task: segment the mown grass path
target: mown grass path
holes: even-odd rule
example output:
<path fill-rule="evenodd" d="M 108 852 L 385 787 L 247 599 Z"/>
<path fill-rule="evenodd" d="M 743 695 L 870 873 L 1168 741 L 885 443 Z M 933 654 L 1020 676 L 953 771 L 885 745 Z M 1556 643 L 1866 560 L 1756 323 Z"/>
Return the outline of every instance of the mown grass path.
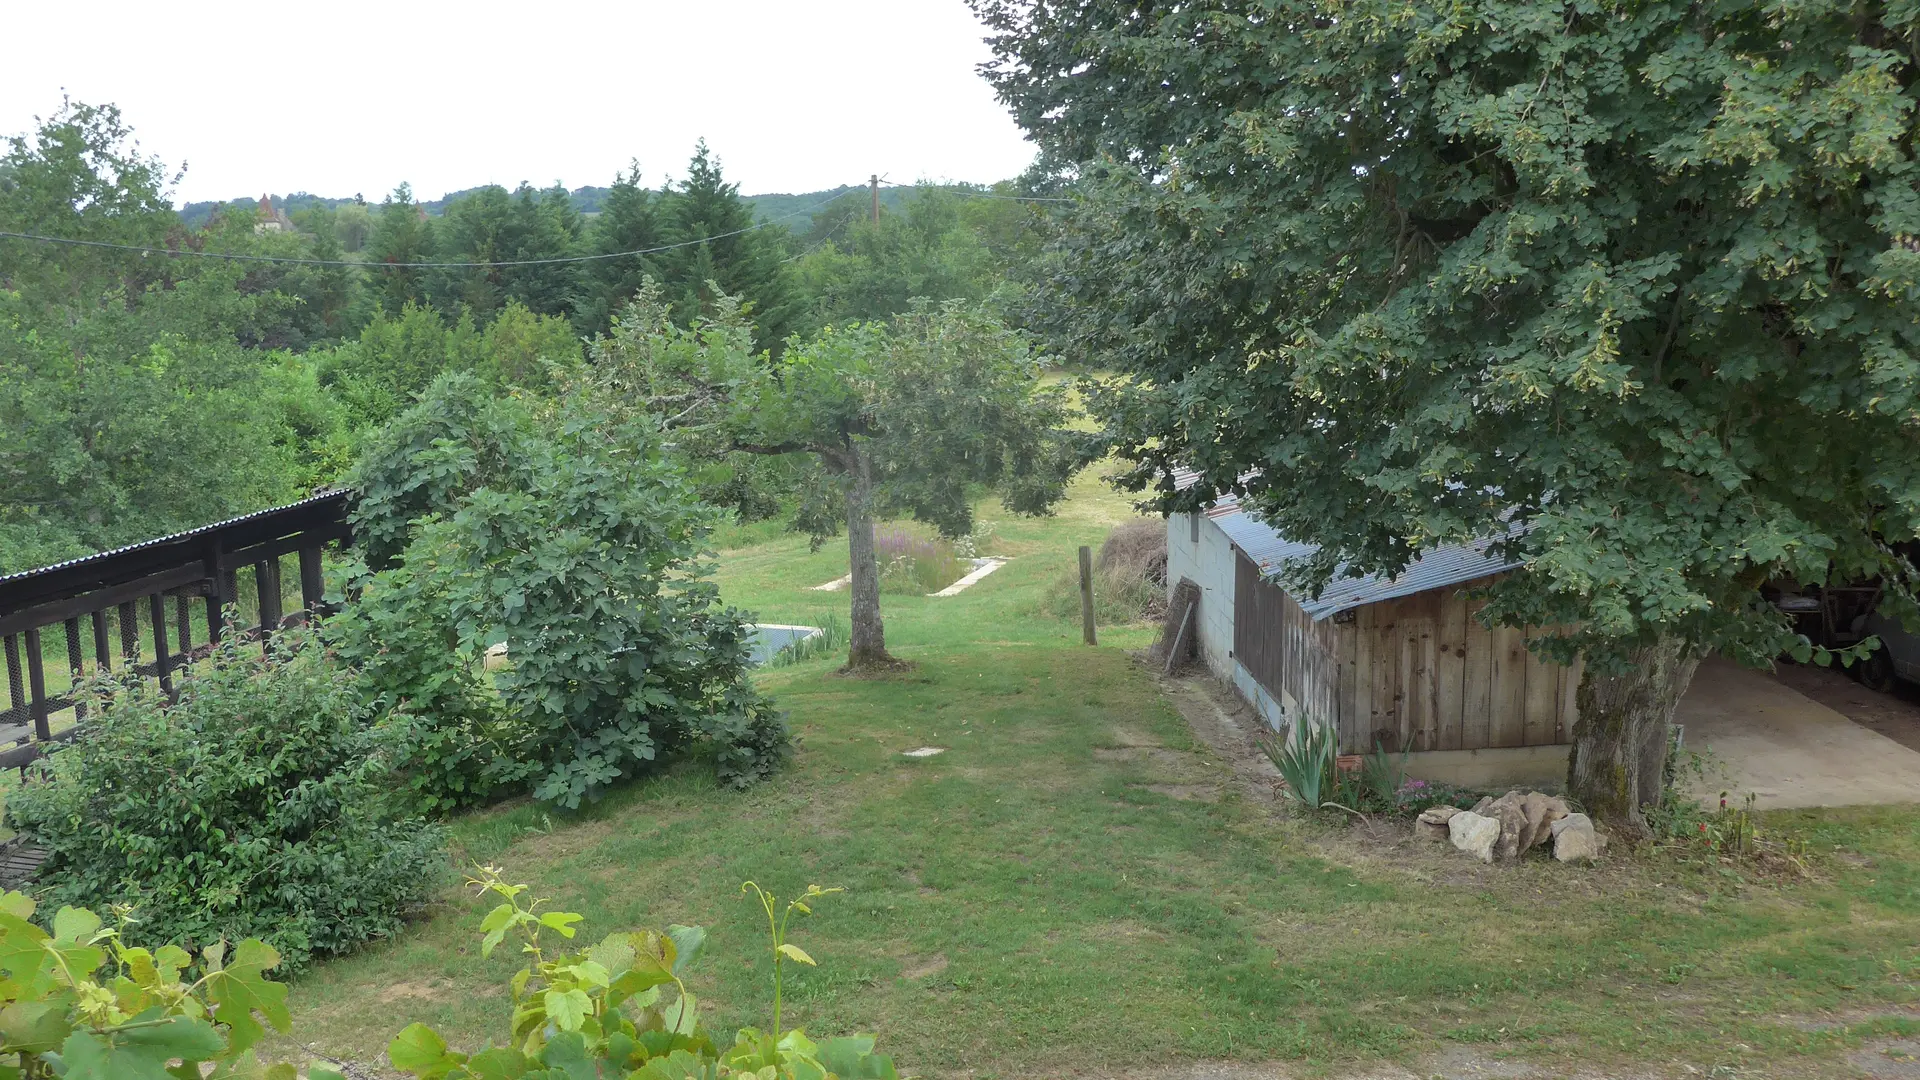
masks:
<path fill-rule="evenodd" d="M 695 767 L 634 786 L 567 820 L 521 805 L 459 822 L 462 848 L 587 917 L 588 934 L 678 921 L 705 924 L 713 936 L 693 979 L 715 1031 L 766 1020 L 769 971 L 757 908 L 737 891 L 747 877 L 788 894 L 810 883 L 845 887 L 792 935 L 822 965 L 789 985 L 789 1017 L 816 1033 L 874 1031 L 905 1068 L 929 1077 L 1140 1074 L 1201 1059 L 1291 1059 L 1326 1066 L 1467 1047 L 1481 1057 L 1520 1056 L 1550 1071 L 1645 1066 L 1656 1076 L 1729 1065 L 1767 1075 L 1843 1075 L 1841 1061 L 1875 1039 L 1920 1033 L 1909 1012 L 1920 973 L 1920 821 L 1911 808 L 1776 815 L 1768 823 L 1810 842 L 1816 876 L 1791 883 L 1744 882 L 1721 869 L 1630 857 L 1590 871 L 1537 862 L 1487 869 L 1432 849 L 1361 843 L 1336 824 L 1289 819 L 1264 800 L 1247 798 L 1126 650 L 1146 643 L 1148 629 L 1106 630 L 1097 650 L 1078 645 L 1078 628 L 1035 611 L 1040 592 L 1127 510 L 1089 477 L 1057 520 L 1000 523 L 1008 567 L 954 599 L 884 598 L 890 647 L 918 666 L 897 680 L 843 680 L 824 662 L 766 673 L 764 682 L 790 712 L 800 751 L 784 774 L 746 794 L 719 790 Z M 419 1018 L 469 1047 L 504 1030 L 511 956 L 478 957 L 475 902 L 456 893 L 401 940 L 319 968 L 293 989 L 299 1039 L 341 1058 L 377 1062 L 391 1033 Z M 810 554 L 803 538 L 776 537 L 725 553 L 719 574 L 727 597 L 775 622 L 808 622 L 845 605 L 846 595 L 806 589 L 844 573 L 844 542 Z M 951 749 L 928 760 L 904 760 L 898 752 L 927 743 Z"/>

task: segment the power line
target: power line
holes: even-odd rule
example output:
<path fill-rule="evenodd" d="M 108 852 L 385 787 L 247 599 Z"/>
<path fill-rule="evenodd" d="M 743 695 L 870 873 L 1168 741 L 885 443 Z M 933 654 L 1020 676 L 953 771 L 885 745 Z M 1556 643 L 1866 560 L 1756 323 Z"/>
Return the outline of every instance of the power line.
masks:
<path fill-rule="evenodd" d="M 380 268 L 493 268 L 581 263 L 663 252 L 741 235 L 792 218 L 810 214 L 860 189 L 851 188 L 817 204 L 726 233 L 654 247 L 610 253 L 537 259 L 482 262 L 370 262 L 354 260 L 324 260 L 252 255 L 150 247 L 4 231 L 0 231 L 0 238 L 9 238 L 61 245 L 115 250 L 146 254 L 207 258 L 227 261 L 294 265 Z"/>
<path fill-rule="evenodd" d="M 968 197 L 1010 201 L 1054 203 L 1071 203 L 1079 200 L 1067 197 L 1018 196 L 976 191 L 959 187 L 893 183 L 882 182 L 885 186 L 903 189 L 918 188 L 924 186 L 931 190 Z"/>

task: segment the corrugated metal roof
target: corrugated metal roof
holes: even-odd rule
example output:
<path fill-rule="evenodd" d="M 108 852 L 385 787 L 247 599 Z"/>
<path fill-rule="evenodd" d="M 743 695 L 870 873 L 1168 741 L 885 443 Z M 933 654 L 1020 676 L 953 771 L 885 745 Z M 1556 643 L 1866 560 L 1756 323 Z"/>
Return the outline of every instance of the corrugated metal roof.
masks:
<path fill-rule="evenodd" d="M 189 539 L 199 535 L 277 513 L 344 497 L 349 493 L 344 489 L 331 489 L 288 504 L 268 508 L 176 533 L 163 536 L 49 565 L 0 576 L 0 586 L 19 580 L 98 561 L 102 561 L 132 552 Z"/>
<path fill-rule="evenodd" d="M 1357 578 L 1334 578 L 1317 600 L 1295 595 L 1303 610 L 1317 622 L 1346 610 L 1481 578 L 1520 566 L 1519 560 L 1504 560 L 1488 553 L 1491 540 L 1467 545 L 1445 546 L 1426 552 L 1393 578 L 1368 575 Z M 1215 524 L 1268 576 L 1276 575 L 1290 563 L 1318 551 L 1317 545 L 1290 540 L 1246 512 L 1237 510 L 1214 518 Z"/>

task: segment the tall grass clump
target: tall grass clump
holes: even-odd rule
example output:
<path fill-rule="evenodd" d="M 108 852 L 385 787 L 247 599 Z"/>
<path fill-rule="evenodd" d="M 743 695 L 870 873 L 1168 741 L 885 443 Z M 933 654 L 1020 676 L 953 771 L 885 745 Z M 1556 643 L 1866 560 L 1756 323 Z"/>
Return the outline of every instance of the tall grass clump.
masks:
<path fill-rule="evenodd" d="M 818 633 L 794 642 L 778 650 L 764 665 L 769 668 L 786 667 L 818 659 L 836 656 L 846 649 L 849 638 L 845 624 L 835 615 L 829 614 L 821 622 Z"/>
<path fill-rule="evenodd" d="M 938 538 L 918 536 L 902 526 L 889 525 L 875 527 L 875 549 L 880 571 L 880 584 L 882 593 L 920 595 L 936 592 L 957 580 L 967 571 L 951 543 Z"/>

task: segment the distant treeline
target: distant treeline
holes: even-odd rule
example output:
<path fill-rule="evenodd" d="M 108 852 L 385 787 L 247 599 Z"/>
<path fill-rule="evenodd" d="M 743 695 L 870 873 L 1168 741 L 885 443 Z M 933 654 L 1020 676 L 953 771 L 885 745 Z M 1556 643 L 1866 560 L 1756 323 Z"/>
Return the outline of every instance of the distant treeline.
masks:
<path fill-rule="evenodd" d="M 495 394 L 545 394 L 556 374 L 577 369 L 648 278 L 682 327 L 704 318 L 727 296 L 743 301 L 755 344 L 777 363 L 787 338 L 848 321 L 888 319 L 923 299 L 988 301 L 1017 324 L 1053 224 L 1041 205 L 941 188 L 883 189 L 885 210 L 875 222 L 866 188 L 744 200 L 703 144 L 674 184 L 647 186 L 636 168 L 596 193 L 591 217 L 566 190 L 484 186 L 445 199 L 434 214 L 403 185 L 376 202 L 293 197 L 283 205 L 290 221 L 262 220 L 256 198 L 215 205 L 194 221 L 170 202 L 171 170 L 140 150 L 116 109 L 71 103 L 0 152 L 0 230 L 152 249 L 317 260 L 333 265 L 232 261 L 0 238 L 0 459 L 0 573 L 24 569 L 286 501 L 337 480 L 363 439 L 446 370 L 469 371 Z M 791 496 L 779 481 L 715 480 L 710 499 L 756 514 Z M 812 213 L 771 225 L 755 214 L 777 200 L 783 214 L 825 202 Z M 433 263 L 531 263 L 450 268 Z"/>
<path fill-rule="evenodd" d="M 786 220 L 818 203 L 854 192 L 867 192 L 867 187 L 844 186 L 799 194 L 773 193 L 744 196 L 758 221 Z M 341 198 L 321 196 L 301 191 L 285 194 L 266 193 L 275 207 L 289 214 L 316 208 L 334 212 L 350 205 L 368 206 L 364 194 Z M 203 227 L 215 212 L 225 207 L 258 205 L 259 195 L 243 195 L 230 200 L 196 201 L 183 204 L 178 211 L 182 222 L 191 227 Z M 598 214 L 614 189 L 610 187 L 584 186 L 569 190 L 556 185 L 541 192 L 563 191 L 574 210 L 588 217 Z M 442 216 L 449 204 L 482 191 L 481 186 L 450 192 L 436 199 L 417 202 L 430 216 Z M 884 209 L 898 211 L 917 187 L 883 187 L 879 196 Z M 939 186 L 945 191 L 990 190 L 987 185 L 952 184 Z"/>

